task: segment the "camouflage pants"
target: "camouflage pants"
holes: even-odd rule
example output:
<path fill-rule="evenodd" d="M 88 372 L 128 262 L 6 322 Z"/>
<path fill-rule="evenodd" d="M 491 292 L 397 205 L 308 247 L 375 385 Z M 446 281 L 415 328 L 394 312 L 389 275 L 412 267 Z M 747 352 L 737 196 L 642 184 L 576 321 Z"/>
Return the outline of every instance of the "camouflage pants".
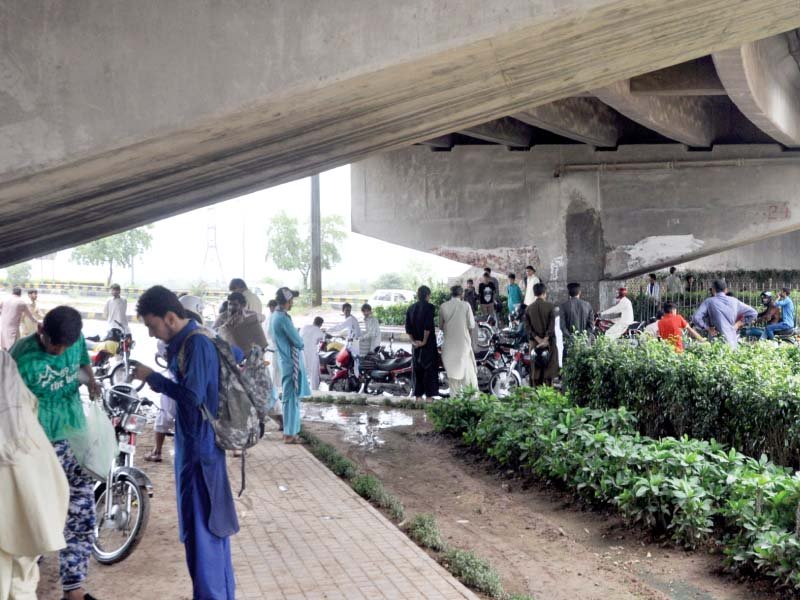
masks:
<path fill-rule="evenodd" d="M 67 544 L 66 548 L 60 551 L 60 572 L 62 587 L 65 592 L 81 588 L 87 576 L 89 562 L 94 535 L 95 521 L 94 480 L 84 472 L 78 463 L 67 440 L 62 440 L 53 444 L 58 458 L 66 475 L 70 489 L 70 501 L 64 534 Z"/>

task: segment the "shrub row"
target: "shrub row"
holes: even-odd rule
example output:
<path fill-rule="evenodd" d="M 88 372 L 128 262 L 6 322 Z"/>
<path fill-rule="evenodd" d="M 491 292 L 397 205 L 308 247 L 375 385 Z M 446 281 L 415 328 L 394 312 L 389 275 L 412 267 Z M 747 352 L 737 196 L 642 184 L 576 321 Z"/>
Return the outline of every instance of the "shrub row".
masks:
<path fill-rule="evenodd" d="M 668 345 L 656 340 L 645 341 L 637 348 L 599 338 L 593 346 L 580 339 L 570 350 L 563 369 L 564 388 L 577 403 L 595 408 L 626 407 L 637 415 L 641 433 L 654 437 L 669 435 L 719 441 L 756 458 L 765 452 L 777 463 L 796 466 L 800 455 L 800 378 L 796 374 L 800 368 L 800 349 L 791 345 L 741 344 L 736 351 L 723 344 L 693 344 L 682 354 L 675 353 Z"/>
<path fill-rule="evenodd" d="M 506 402 L 486 396 L 461 396 L 431 405 L 427 413 L 438 431 L 461 435 L 462 439 L 503 465 L 549 481 L 558 482 L 587 502 L 615 505 L 628 522 L 641 524 L 657 532 L 669 534 L 675 542 L 688 547 L 719 545 L 725 554 L 726 564 L 734 570 L 772 576 L 782 584 L 800 588 L 800 539 L 797 532 L 796 513 L 800 499 L 800 478 L 762 458 L 758 461 L 712 441 L 668 438 L 656 440 L 636 432 L 636 419 L 625 407 L 604 410 L 573 406 L 566 397 L 553 391 L 520 388 Z"/>

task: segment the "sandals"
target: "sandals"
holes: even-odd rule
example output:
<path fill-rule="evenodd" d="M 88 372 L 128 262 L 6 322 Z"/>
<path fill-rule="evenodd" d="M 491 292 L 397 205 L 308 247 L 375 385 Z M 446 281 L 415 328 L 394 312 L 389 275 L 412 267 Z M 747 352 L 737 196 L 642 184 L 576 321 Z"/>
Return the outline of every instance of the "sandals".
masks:
<path fill-rule="evenodd" d="M 148 462 L 159 463 L 163 460 L 160 454 L 150 453 L 144 457 L 144 460 Z M 93 599 L 89 598 L 85 600 L 91 600 Z"/>

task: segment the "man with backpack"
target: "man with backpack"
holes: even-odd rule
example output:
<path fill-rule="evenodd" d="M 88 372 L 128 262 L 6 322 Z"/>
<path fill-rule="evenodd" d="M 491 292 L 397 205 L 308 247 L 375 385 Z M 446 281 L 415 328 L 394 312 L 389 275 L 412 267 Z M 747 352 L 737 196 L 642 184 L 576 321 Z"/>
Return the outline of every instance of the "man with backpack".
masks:
<path fill-rule="evenodd" d="M 149 335 L 166 342 L 169 368 L 175 378 L 175 382 L 143 365 L 137 366 L 135 377 L 146 381 L 155 392 L 164 393 L 174 399 L 176 406 L 175 454 L 174 461 L 176 480 L 180 540 L 184 543 L 188 568 L 193 582 L 193 599 L 198 600 L 234 600 L 235 587 L 229 536 L 237 532 L 239 527 L 226 467 L 225 452 L 217 445 L 210 415 L 217 415 L 220 401 L 220 355 L 214 342 L 195 321 L 188 318 L 184 308 L 175 294 L 162 286 L 153 286 L 138 299 L 137 314 L 148 328 Z"/>

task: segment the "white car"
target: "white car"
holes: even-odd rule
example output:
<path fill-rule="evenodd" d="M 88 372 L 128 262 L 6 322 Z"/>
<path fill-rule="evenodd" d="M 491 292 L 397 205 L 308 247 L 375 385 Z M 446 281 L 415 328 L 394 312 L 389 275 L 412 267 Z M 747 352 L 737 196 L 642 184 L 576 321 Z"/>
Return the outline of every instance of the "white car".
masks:
<path fill-rule="evenodd" d="M 410 290 L 394 289 L 381 289 L 375 291 L 368 302 L 373 308 L 380 306 L 385 307 L 398 304 L 414 303 L 415 299 L 415 292 Z"/>

